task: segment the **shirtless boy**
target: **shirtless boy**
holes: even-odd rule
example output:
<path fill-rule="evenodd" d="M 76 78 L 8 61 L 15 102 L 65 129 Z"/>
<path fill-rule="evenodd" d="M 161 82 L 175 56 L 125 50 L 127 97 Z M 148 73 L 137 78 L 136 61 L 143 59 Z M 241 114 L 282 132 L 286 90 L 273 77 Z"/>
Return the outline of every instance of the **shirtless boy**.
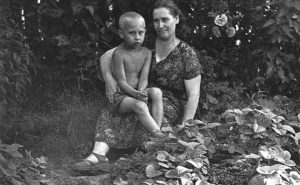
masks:
<path fill-rule="evenodd" d="M 160 129 L 163 114 L 162 97 L 162 93 L 160 89 L 156 88 L 147 88 L 148 82 L 148 77 L 151 60 L 151 52 L 146 48 L 141 46 L 144 40 L 146 30 L 144 18 L 139 14 L 135 12 L 125 12 L 119 19 L 119 30 L 120 36 L 123 40 L 123 43 L 116 48 L 112 56 L 112 71 L 121 90 L 114 94 L 114 105 L 117 111 L 124 113 L 135 112 L 138 116 L 140 121 L 146 129 L 156 137 L 163 137 L 164 135 Z M 151 115 L 147 106 L 148 96 L 152 103 L 152 115 Z"/>

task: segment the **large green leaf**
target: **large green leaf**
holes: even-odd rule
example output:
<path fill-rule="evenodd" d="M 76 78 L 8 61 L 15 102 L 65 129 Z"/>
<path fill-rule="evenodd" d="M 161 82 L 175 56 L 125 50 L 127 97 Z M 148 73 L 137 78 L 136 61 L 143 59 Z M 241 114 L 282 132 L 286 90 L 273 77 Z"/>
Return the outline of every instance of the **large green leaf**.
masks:
<path fill-rule="evenodd" d="M 282 125 L 282 129 L 284 129 L 294 134 L 295 134 L 295 131 L 291 126 L 287 125 Z"/>
<path fill-rule="evenodd" d="M 274 19 L 270 19 L 268 20 L 264 23 L 263 28 L 269 27 L 269 26 L 274 24 L 276 21 Z"/>
<path fill-rule="evenodd" d="M 165 174 L 165 177 L 170 178 L 179 178 L 183 176 L 187 173 L 190 173 L 194 170 L 186 168 L 182 166 L 177 166 L 175 169 L 167 171 Z"/>
<path fill-rule="evenodd" d="M 295 133 L 295 136 L 291 135 L 289 136 L 292 137 L 297 145 L 299 144 L 300 136 L 300 132 L 296 132 L 298 133 Z"/>
<path fill-rule="evenodd" d="M 157 163 L 151 163 L 153 164 L 148 164 L 146 168 L 146 175 L 148 178 L 152 178 L 162 175 L 163 173 L 160 169 L 159 171 L 160 167 Z"/>
<path fill-rule="evenodd" d="M 52 9 L 48 8 L 40 12 L 41 15 L 48 16 L 54 18 L 59 18 L 63 15 L 64 11 L 61 9 Z"/>
<path fill-rule="evenodd" d="M 290 175 L 290 179 L 293 183 L 293 185 L 295 184 L 299 184 L 300 182 L 300 177 L 299 173 L 295 171 L 292 171 L 288 174 Z"/>
<path fill-rule="evenodd" d="M 265 185 L 271 185 L 282 184 L 282 178 L 280 176 L 276 175 L 277 176 L 273 176 L 265 177 L 264 179 Z"/>
<path fill-rule="evenodd" d="M 291 168 L 285 165 L 279 164 L 274 164 L 276 165 L 268 166 L 261 166 L 257 167 L 257 172 L 259 172 L 261 174 L 270 175 L 276 172 L 280 171 L 284 171 L 288 169 L 292 169 Z"/>
<path fill-rule="evenodd" d="M 194 148 L 200 145 L 200 143 L 196 142 L 186 142 L 182 140 L 180 140 L 179 138 L 178 143 L 186 147 L 193 148 Z"/>
<path fill-rule="evenodd" d="M 22 145 L 18 144 L 10 144 L 12 145 L 7 145 L 7 146 L 4 151 L 8 153 L 15 158 L 21 158 L 24 156 L 17 150 L 21 147 L 23 147 Z"/>
<path fill-rule="evenodd" d="M 214 122 L 216 123 L 208 123 L 204 126 L 200 128 L 202 129 L 208 129 L 216 127 L 221 125 L 222 124 L 218 123 Z"/>
<path fill-rule="evenodd" d="M 13 177 L 17 175 L 17 171 L 14 169 L 9 168 L 7 164 L 6 168 L 4 165 L 3 167 L 1 163 L 0 166 L 0 170 L 8 177 Z"/>
<path fill-rule="evenodd" d="M 164 151 L 159 151 L 158 150 L 157 155 L 156 159 L 159 161 L 164 162 L 174 161 L 173 162 L 175 161 L 175 157 L 171 156 L 168 152 Z"/>
<path fill-rule="evenodd" d="M 114 185 L 129 185 L 129 183 L 128 182 L 123 180 L 121 177 L 117 177 L 113 182 Z"/>
<path fill-rule="evenodd" d="M 196 168 L 201 168 L 204 164 L 203 160 L 200 158 L 196 158 L 194 159 L 190 159 L 186 161 L 191 164 Z"/>
<path fill-rule="evenodd" d="M 291 34 L 292 29 L 287 26 L 288 25 L 285 25 L 281 26 L 281 27 L 284 32 L 290 39 L 295 40 L 297 39 Z"/>
<path fill-rule="evenodd" d="M 194 185 L 194 184 L 192 180 L 192 175 L 188 173 L 186 174 L 184 174 L 181 178 L 180 176 L 181 184 L 184 185 Z"/>

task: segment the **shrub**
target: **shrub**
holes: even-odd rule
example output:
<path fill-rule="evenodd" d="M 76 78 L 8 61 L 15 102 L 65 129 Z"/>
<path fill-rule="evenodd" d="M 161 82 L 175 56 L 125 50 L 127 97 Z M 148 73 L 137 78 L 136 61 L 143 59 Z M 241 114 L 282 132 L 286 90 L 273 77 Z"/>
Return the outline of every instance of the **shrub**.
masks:
<path fill-rule="evenodd" d="M 31 53 L 28 47 L 28 45 L 24 45 L 24 37 L 21 30 L 19 25 L 10 17 L 7 5 L 0 8 L 0 25 L 1 29 L 0 36 L 0 95 L 0 104 L 4 105 L 9 103 L 13 104 L 14 103 L 21 102 L 24 98 L 26 86 L 30 84 L 31 80 L 29 70 L 31 59 Z"/>
<path fill-rule="evenodd" d="M 44 165 L 46 162 L 46 158 L 42 157 L 35 159 L 31 156 L 31 152 L 25 150 L 25 156 L 21 154 L 19 150 L 22 146 L 18 144 L 14 144 L 8 145 L 1 142 L 1 139 L 0 142 L 0 182 L 7 184 L 24 184 L 22 183 L 31 184 L 40 184 L 36 177 L 40 176 L 44 171 L 45 167 Z"/>

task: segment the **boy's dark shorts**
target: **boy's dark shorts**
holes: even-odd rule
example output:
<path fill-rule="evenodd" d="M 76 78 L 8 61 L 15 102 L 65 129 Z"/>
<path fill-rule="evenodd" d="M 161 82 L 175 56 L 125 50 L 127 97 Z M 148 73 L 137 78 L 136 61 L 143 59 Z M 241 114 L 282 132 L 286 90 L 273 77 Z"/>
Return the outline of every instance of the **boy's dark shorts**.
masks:
<path fill-rule="evenodd" d="M 118 91 L 114 93 L 113 104 L 113 108 L 115 112 L 115 113 L 119 113 L 120 103 L 127 97 L 131 97 L 130 95 L 124 92 Z"/>

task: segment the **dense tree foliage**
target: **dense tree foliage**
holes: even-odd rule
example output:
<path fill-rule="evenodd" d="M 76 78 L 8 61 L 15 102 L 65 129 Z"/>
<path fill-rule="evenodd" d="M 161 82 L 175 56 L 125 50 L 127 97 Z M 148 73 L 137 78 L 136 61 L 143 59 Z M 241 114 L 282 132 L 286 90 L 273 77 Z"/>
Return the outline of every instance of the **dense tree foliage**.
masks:
<path fill-rule="evenodd" d="M 203 83 L 202 107 L 209 107 L 209 104 L 216 104 L 222 95 L 232 95 L 231 99 L 239 98 L 240 93 L 253 97 L 265 92 L 269 94 L 283 94 L 295 97 L 299 95 L 299 76 L 300 60 L 299 56 L 300 24 L 300 2 L 296 0 L 251 0 L 247 1 L 231 0 L 176 0 L 183 13 L 178 30 L 178 36 L 189 43 L 198 50 L 203 68 Z M 151 21 L 151 6 L 155 0 L 90 0 L 86 1 L 80 0 L 8 0 L 9 9 L 11 13 L 9 20 L 13 20 L 19 30 L 23 31 L 25 37 L 19 36 L 24 46 L 28 45 L 33 53 L 36 62 L 27 62 L 34 71 L 31 76 L 33 89 L 38 89 L 44 86 L 49 89 L 53 88 L 53 84 L 59 84 L 64 87 L 71 85 L 81 91 L 88 91 L 99 86 L 99 55 L 121 42 L 117 34 L 116 21 L 121 13 L 130 10 L 136 11 L 142 14 L 147 21 L 148 35 L 147 41 L 151 41 L 153 33 Z M 1 86 L 1 92 L 8 91 L 8 83 L 22 88 L 29 79 L 27 71 L 18 76 L 15 67 L 15 71 L 2 73 L 1 80 L 7 84 Z M 16 61 L 21 52 L 4 50 L 12 55 L 10 62 L 14 65 L 20 64 Z M 6 22 L 1 22 L 7 31 L 14 29 Z M 20 79 L 18 85 L 14 82 L 13 75 L 17 75 Z M 1 32 L 1 43 L 5 41 L 7 34 Z M 19 65 L 24 72 L 27 68 L 23 63 Z M 17 91 L 9 91 L 19 96 Z M 3 58 L 5 53 L 1 53 Z M 236 89 L 235 94 L 232 89 Z"/>
<path fill-rule="evenodd" d="M 0 8 L 0 24 L 1 28 L 0 37 L 0 79 L 1 83 L 0 90 L 0 102 L 7 103 L 8 101 L 12 102 L 13 101 L 22 99 L 22 94 L 24 94 L 24 90 L 26 85 L 30 82 L 30 77 L 28 69 L 30 58 L 30 53 L 27 46 L 26 48 L 23 44 L 23 40 L 24 40 L 22 32 L 18 28 L 18 24 L 14 20 L 10 18 L 9 12 L 6 12 L 4 8 Z M 3 7 L 8 6 L 3 1 Z"/>

